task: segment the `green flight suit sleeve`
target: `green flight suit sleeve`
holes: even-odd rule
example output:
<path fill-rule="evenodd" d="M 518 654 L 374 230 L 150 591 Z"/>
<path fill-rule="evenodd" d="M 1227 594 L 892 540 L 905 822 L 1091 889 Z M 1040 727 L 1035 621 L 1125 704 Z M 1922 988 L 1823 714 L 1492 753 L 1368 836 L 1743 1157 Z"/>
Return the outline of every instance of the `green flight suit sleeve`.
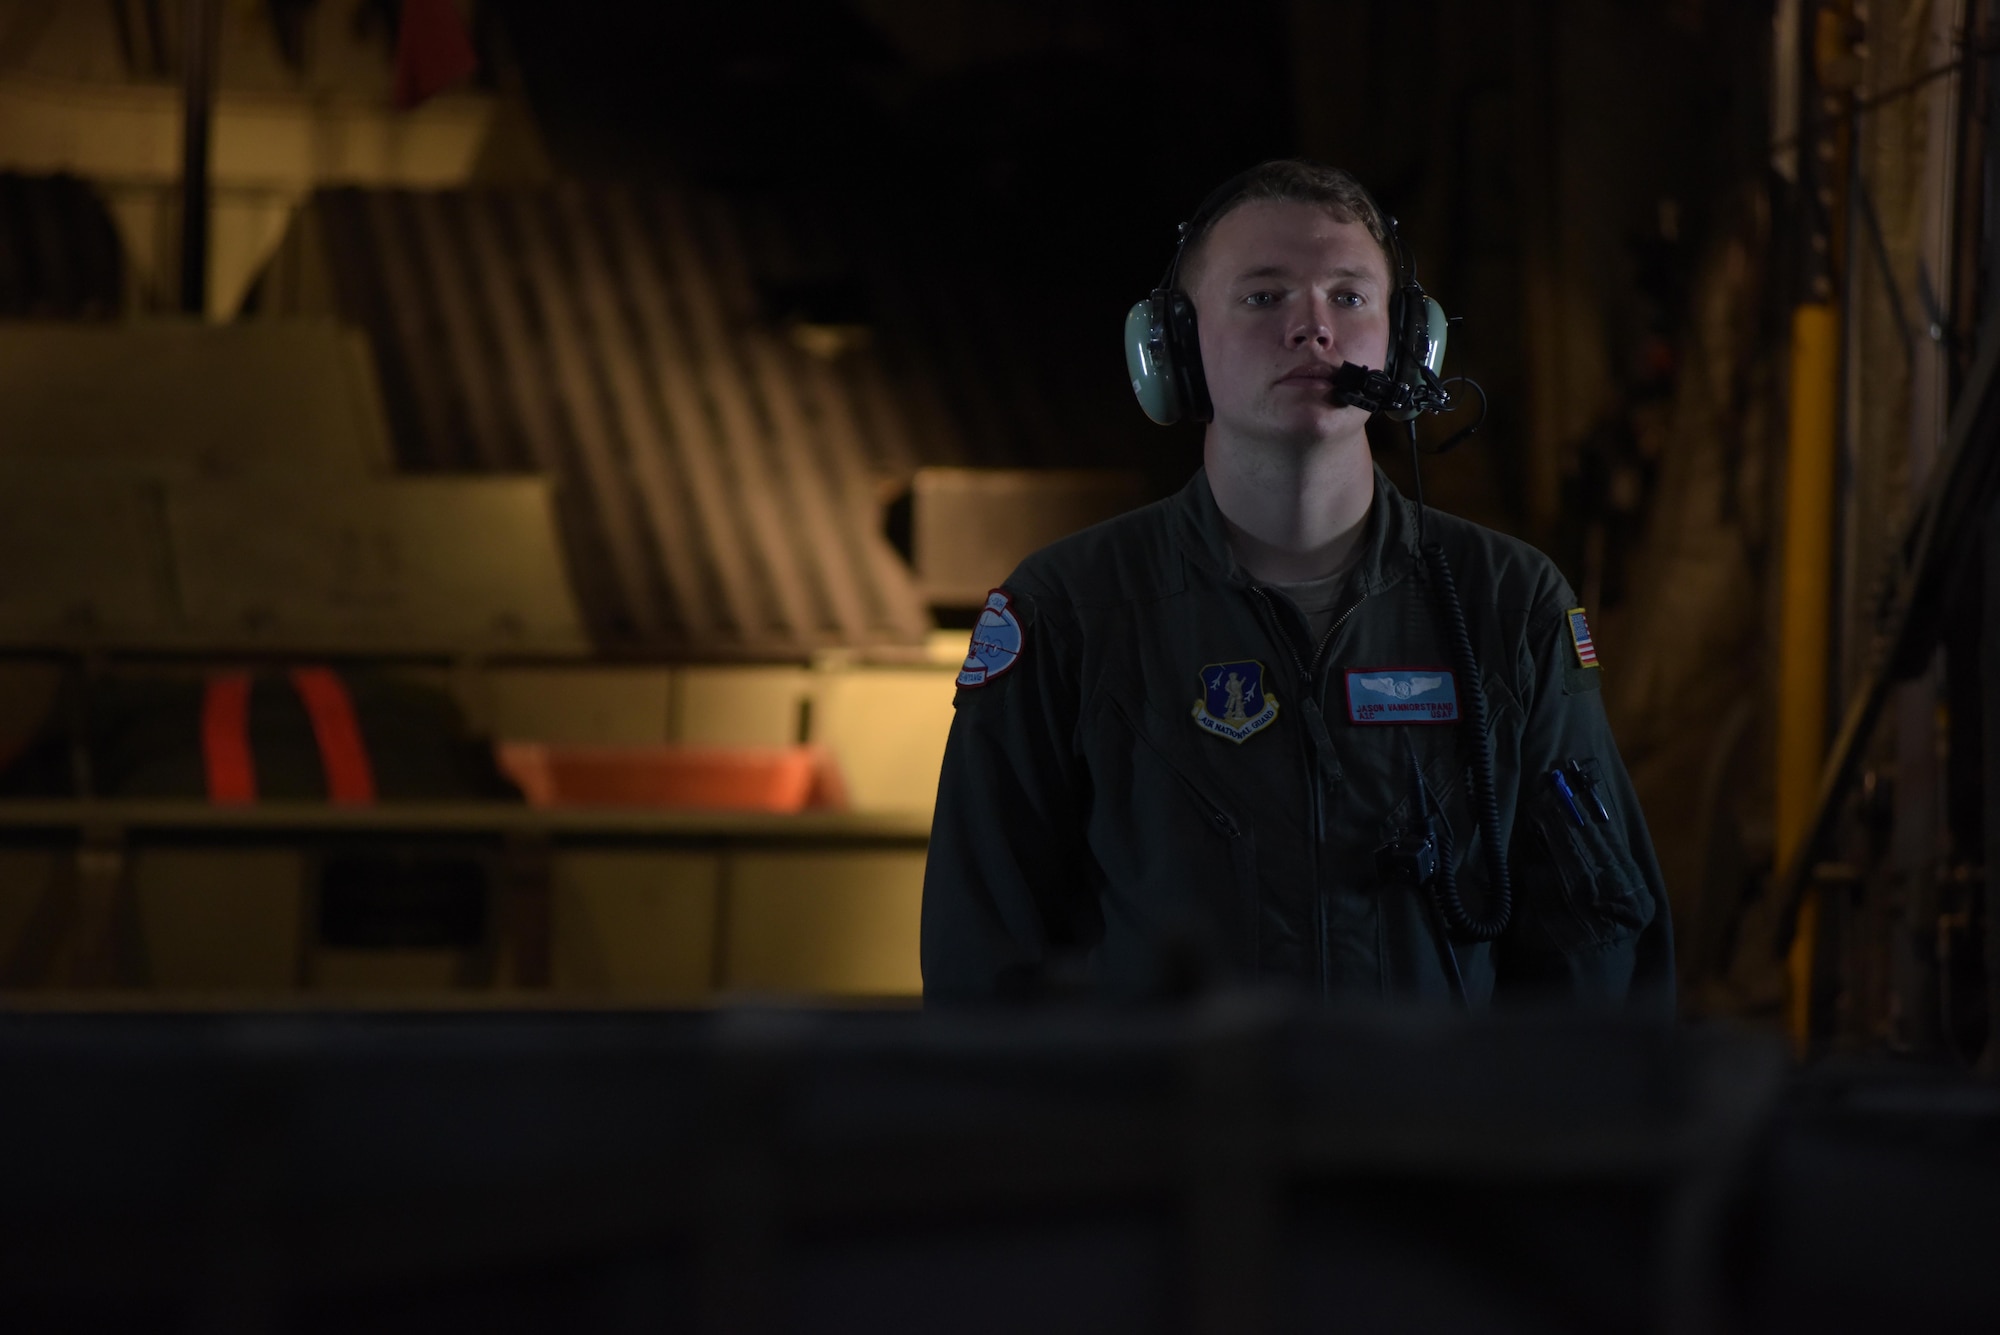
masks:
<path fill-rule="evenodd" d="M 1083 953 L 1101 932 L 1089 883 L 1085 824 L 1090 793 L 1076 738 L 1079 705 L 1070 644 L 1054 608 L 1010 584 L 1012 607 L 1024 626 L 1020 656 L 1010 669 L 979 686 L 960 686 L 940 778 L 924 882 L 920 942 L 926 1004 L 1034 997 L 1062 984 L 1065 971 L 1081 971 Z"/>
<path fill-rule="evenodd" d="M 1518 798 L 1509 854 L 1515 905 L 1511 927 L 1495 948 L 1496 994 L 1501 999 L 1534 997 L 1616 1005 L 1672 1016 L 1675 984 L 1670 911 L 1662 877 L 1643 814 L 1611 733 L 1599 689 L 1603 667 L 1581 665 L 1566 613 L 1573 604 L 1566 586 L 1550 589 L 1527 618 L 1517 687 L 1526 711 L 1518 764 Z M 1549 775 L 1565 770 L 1582 819 Z M 1596 780 L 1593 786 L 1578 780 L 1578 773 Z"/>

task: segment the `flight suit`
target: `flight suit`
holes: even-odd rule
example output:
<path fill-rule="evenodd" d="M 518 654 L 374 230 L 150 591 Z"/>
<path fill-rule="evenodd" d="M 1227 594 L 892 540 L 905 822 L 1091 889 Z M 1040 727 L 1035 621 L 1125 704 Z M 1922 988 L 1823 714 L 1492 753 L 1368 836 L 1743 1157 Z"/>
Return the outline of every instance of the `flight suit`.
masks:
<path fill-rule="evenodd" d="M 962 674 L 936 804 L 923 899 L 921 954 L 927 1002 L 1064 994 L 1143 999 L 1192 971 L 1208 981 L 1285 979 L 1326 1000 L 1449 999 L 1439 919 L 1425 892 L 1395 876 L 1380 853 L 1421 821 L 1414 772 L 1420 766 L 1465 905 L 1476 915 L 1490 902 L 1486 855 L 1469 793 L 1474 754 L 1443 609 L 1417 549 L 1417 511 L 1377 468 L 1366 540 L 1333 628 L 1315 645 L 1297 608 L 1238 568 L 1204 472 L 1173 497 L 1073 535 L 1027 558 L 990 600 Z M 1514 904 L 1509 926 L 1495 942 L 1452 941 L 1469 1007 L 1519 995 L 1672 1011 L 1673 962 L 1667 898 L 1642 814 L 1606 723 L 1593 648 L 1568 586 L 1549 560 L 1528 545 L 1432 509 L 1423 532 L 1450 560 L 1481 671 Z"/>

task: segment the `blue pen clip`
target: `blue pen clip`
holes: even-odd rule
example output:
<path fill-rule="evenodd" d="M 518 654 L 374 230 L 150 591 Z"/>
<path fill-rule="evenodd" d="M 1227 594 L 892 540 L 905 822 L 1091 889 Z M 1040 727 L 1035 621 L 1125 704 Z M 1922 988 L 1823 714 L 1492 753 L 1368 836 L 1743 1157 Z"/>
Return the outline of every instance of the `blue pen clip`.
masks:
<path fill-rule="evenodd" d="M 1594 759 L 1570 761 L 1566 769 L 1574 781 L 1573 790 L 1580 789 L 1583 797 L 1589 802 L 1592 812 L 1599 823 L 1608 823 L 1612 816 L 1598 791 L 1597 763 Z"/>
<path fill-rule="evenodd" d="M 1552 785 L 1579 827 L 1585 826 L 1588 822 L 1568 780 L 1560 768 L 1549 772 L 1549 778 Z"/>

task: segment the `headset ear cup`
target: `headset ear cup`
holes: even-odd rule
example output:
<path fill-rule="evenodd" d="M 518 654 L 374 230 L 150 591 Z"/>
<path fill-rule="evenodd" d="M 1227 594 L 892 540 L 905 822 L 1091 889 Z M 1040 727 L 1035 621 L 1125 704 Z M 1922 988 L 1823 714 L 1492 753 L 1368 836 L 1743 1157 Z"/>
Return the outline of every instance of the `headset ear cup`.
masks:
<path fill-rule="evenodd" d="M 1391 339 L 1385 375 L 1421 394 L 1441 371 L 1447 322 L 1441 307 L 1425 293 L 1421 285 L 1412 280 L 1397 288 L 1391 300 Z M 1426 409 L 1412 407 L 1385 413 L 1394 421 L 1412 421 Z"/>
<path fill-rule="evenodd" d="M 1422 301 L 1425 341 L 1424 364 L 1433 377 L 1442 377 L 1450 321 L 1438 302 L 1426 295 Z"/>
<path fill-rule="evenodd" d="M 1168 292 L 1160 288 L 1132 306 L 1125 320 L 1124 343 L 1130 385 L 1143 411 L 1157 424 L 1170 425 L 1183 416 L 1184 399 L 1180 391 L 1168 324 Z"/>
<path fill-rule="evenodd" d="M 1206 423 L 1214 418 L 1212 404 L 1206 385 L 1194 305 L 1184 292 L 1173 290 L 1167 294 L 1167 331 L 1172 364 L 1185 415 L 1189 420 Z"/>

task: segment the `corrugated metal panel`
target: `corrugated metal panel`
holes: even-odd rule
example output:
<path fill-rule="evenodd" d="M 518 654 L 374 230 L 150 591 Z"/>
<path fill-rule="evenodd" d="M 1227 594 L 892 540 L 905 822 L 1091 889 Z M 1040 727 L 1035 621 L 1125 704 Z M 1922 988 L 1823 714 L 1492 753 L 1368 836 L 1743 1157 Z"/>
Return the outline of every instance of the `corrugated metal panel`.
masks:
<path fill-rule="evenodd" d="M 566 552 L 599 643 L 607 650 L 690 657 L 793 657 L 834 646 L 917 644 L 930 622 L 911 575 L 879 533 L 880 478 L 906 476 L 918 462 L 905 410 L 870 353 L 854 351 L 831 362 L 804 354 L 763 317 L 752 254 L 771 239 L 722 199 L 682 189 L 570 184 L 539 191 L 414 193 L 350 190 L 323 192 L 313 204 L 343 314 L 372 332 L 403 467 L 418 470 L 545 470 L 559 479 Z"/>

